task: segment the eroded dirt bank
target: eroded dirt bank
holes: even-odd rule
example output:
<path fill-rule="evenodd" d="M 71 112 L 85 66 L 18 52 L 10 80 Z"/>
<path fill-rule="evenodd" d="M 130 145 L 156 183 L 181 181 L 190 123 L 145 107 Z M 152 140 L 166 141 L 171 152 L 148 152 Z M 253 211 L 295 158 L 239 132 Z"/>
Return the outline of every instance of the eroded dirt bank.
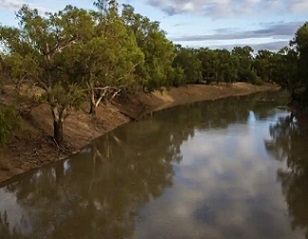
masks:
<path fill-rule="evenodd" d="M 89 143 L 94 139 L 111 130 L 116 127 L 135 119 L 139 119 L 148 112 L 196 101 L 211 100 L 231 96 L 252 94 L 256 92 L 274 90 L 278 89 L 277 85 L 267 84 L 257 86 L 246 83 L 237 83 L 230 85 L 190 85 L 185 87 L 173 88 L 168 91 L 160 92 L 155 92 L 151 94 L 140 93 L 130 99 L 118 99 L 105 105 L 101 105 L 97 111 L 97 117 L 95 120 L 87 113 L 88 109 L 87 103 L 77 112 L 72 112 L 66 120 L 64 127 L 65 147 L 60 152 L 52 139 L 52 121 L 48 105 L 42 105 L 31 110 L 31 114 L 26 114 L 22 116 L 21 129 L 15 135 L 11 142 L 0 151 L 0 182 L 10 179 L 14 176 L 57 160 L 63 159 Z"/>

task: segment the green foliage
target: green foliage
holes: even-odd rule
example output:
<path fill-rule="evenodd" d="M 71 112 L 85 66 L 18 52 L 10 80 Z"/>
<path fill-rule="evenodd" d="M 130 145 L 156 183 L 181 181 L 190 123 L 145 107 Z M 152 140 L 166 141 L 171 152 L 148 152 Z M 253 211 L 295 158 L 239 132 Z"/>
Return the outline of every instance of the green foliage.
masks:
<path fill-rule="evenodd" d="M 254 76 L 252 64 L 253 62 L 253 55 L 252 57 L 253 49 L 249 46 L 245 46 L 243 47 L 234 47 L 234 49 L 232 51 L 232 55 L 237 58 L 239 62 L 238 69 L 238 73 L 239 81 L 243 81 L 248 82 L 253 81 L 255 80 L 250 78 Z"/>
<path fill-rule="evenodd" d="M 284 88 L 290 92 L 293 100 L 296 98 L 297 91 L 301 88 L 301 82 L 299 76 L 298 54 L 295 50 L 288 47 L 284 47 L 277 53 L 273 54 L 272 61 L 272 80 L 273 80 Z"/>
<path fill-rule="evenodd" d="M 238 75 L 238 69 L 236 69 L 237 63 L 236 58 L 230 54 L 230 52 L 224 49 L 225 50 L 215 50 L 217 59 L 216 66 L 216 83 L 222 82 L 226 82 L 231 83 L 235 81 Z"/>
<path fill-rule="evenodd" d="M 177 54 L 175 58 L 173 63 L 176 68 L 180 68 L 183 69 L 183 73 L 184 73 L 183 77 L 183 81 L 186 83 L 199 83 L 202 79 L 202 64 L 200 60 L 198 59 L 197 52 L 195 49 L 189 48 L 182 48 L 181 46 L 177 46 L 176 53 Z M 177 82 L 174 82 L 174 85 L 179 85 L 177 84 L 179 83 L 175 84 Z"/>
<path fill-rule="evenodd" d="M 185 74 L 183 69 L 180 67 L 176 67 L 169 71 L 171 73 L 168 76 L 169 81 L 173 83 L 171 84 L 176 87 L 186 84 Z"/>
<path fill-rule="evenodd" d="M 256 71 L 257 75 L 263 80 L 266 81 L 273 80 L 272 77 L 273 57 L 274 53 L 267 50 L 259 50 L 257 54 L 253 63 L 253 66 Z"/>
<path fill-rule="evenodd" d="M 202 80 L 209 84 L 216 79 L 216 75 L 218 63 L 217 61 L 216 52 L 207 48 L 200 48 L 197 55 L 199 60 L 201 61 L 201 64 Z"/>
<path fill-rule="evenodd" d="M 18 129 L 20 125 L 19 116 L 18 112 L 15 107 L 11 106 L 1 106 L 0 104 L 0 147 L 2 146 L 10 140 L 13 135 L 14 131 Z"/>
<path fill-rule="evenodd" d="M 84 97 L 84 92 L 80 90 L 79 86 L 74 84 L 64 85 L 59 82 L 59 83 L 54 86 L 50 92 L 46 93 L 42 96 L 43 99 L 47 99 L 51 106 L 59 108 L 63 107 L 64 108 L 68 105 L 74 105 L 76 109 L 83 101 Z"/>
<path fill-rule="evenodd" d="M 92 34 L 90 38 L 86 38 L 72 48 L 68 49 L 64 59 L 60 61 L 67 65 L 64 67 L 75 73 L 75 81 L 82 84 L 84 88 L 88 91 L 88 97 L 91 104 L 90 111 L 94 116 L 97 108 L 101 101 L 108 100 L 121 92 L 134 87 L 137 79 L 135 76 L 136 66 L 144 64 L 144 57 L 143 53 L 138 46 L 134 35 L 127 34 L 127 29 L 123 21 L 119 15 L 115 3 L 100 1 L 95 4 L 99 11 L 91 11 L 89 13 L 93 20 L 88 26 L 88 30 L 91 29 Z M 74 56 L 73 60 L 65 60 Z"/>
<path fill-rule="evenodd" d="M 174 61 L 173 65 L 182 69 L 184 74 L 180 83 L 184 84 L 191 83 L 196 83 L 203 82 L 209 84 L 215 82 L 217 83 L 222 82 L 232 83 L 238 81 L 245 81 L 257 84 L 261 84 L 261 80 L 253 66 L 254 60 L 252 56 L 252 48 L 248 47 L 235 47 L 231 53 L 227 49 L 219 50 L 213 50 L 206 48 L 195 49 L 189 48 L 183 48 L 180 46 L 176 45 L 176 51 L 177 55 Z M 178 81 L 173 84 L 178 85 Z"/>
<path fill-rule="evenodd" d="M 23 56 L 18 53 L 13 53 L 15 54 L 8 55 L 5 60 L 7 64 L 10 68 L 8 72 L 9 72 L 9 76 L 12 81 L 13 81 L 17 88 L 24 82 L 31 79 L 31 77 L 36 77 L 32 73 L 36 71 L 37 64 L 31 54 L 25 55 Z"/>
<path fill-rule="evenodd" d="M 63 122 L 67 114 L 68 109 L 77 107 L 80 102 L 81 88 L 76 86 L 75 78 L 75 73 L 70 70 L 69 65 L 74 55 L 67 56 L 68 52 L 73 53 L 70 49 L 74 48 L 80 42 L 90 37 L 92 33 L 89 27 L 93 20 L 86 10 L 76 8 L 68 5 L 64 10 L 54 14 L 48 13 L 44 16 L 41 16 L 36 9 L 31 9 L 24 5 L 17 13 L 16 17 L 19 22 L 20 28 L 0 27 L 1 42 L 7 51 L 5 59 L 10 70 L 10 76 L 17 85 L 25 81 L 29 85 L 35 85 L 41 87 L 45 92 L 45 97 L 46 101 L 50 106 L 54 122 Z"/>
<path fill-rule="evenodd" d="M 255 85 L 259 85 L 259 86 L 263 84 L 264 82 L 259 76 L 255 75 L 254 74 L 254 78 L 253 76 L 251 81 L 250 82 L 250 83 Z"/>
<path fill-rule="evenodd" d="M 293 46 L 294 46 L 298 55 L 298 67 L 297 72 L 298 70 L 298 75 L 297 75 L 300 87 L 299 92 L 299 99 L 298 99 L 304 107 L 308 107 L 308 99 L 307 95 L 308 91 L 308 67 L 307 69 L 308 61 L 308 22 L 306 22 L 298 29 L 293 40 L 290 42 L 292 47 Z"/>
<path fill-rule="evenodd" d="M 307 108 L 308 106 L 308 67 L 307 69 L 308 61 L 308 23 L 306 22 L 298 29 L 292 41 L 290 41 L 290 47 L 285 47 L 281 49 L 278 53 L 271 54 L 269 58 L 270 60 L 268 65 L 272 67 L 271 74 L 272 79 L 290 92 L 292 100 Z"/>
<path fill-rule="evenodd" d="M 164 31 L 161 30 L 158 22 L 153 22 L 148 18 L 134 12 L 134 8 L 129 5 L 123 5 L 122 18 L 128 30 L 128 34 L 134 36 L 137 42 L 137 45 L 144 55 L 144 64 L 139 64 L 136 68 L 136 76 L 138 80 L 138 83 L 145 91 L 150 92 L 163 86 L 169 86 L 173 84 L 168 77 L 174 78 L 175 75 L 179 73 L 179 71 L 172 67 L 173 62 L 176 55 L 173 43 L 168 40 Z"/>

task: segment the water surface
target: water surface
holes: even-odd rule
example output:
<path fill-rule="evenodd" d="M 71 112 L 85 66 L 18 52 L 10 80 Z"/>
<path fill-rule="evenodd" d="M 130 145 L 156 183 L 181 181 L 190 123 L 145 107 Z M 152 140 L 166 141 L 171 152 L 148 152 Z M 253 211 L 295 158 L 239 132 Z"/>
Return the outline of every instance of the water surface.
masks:
<path fill-rule="evenodd" d="M 226 238 L 230 239 L 269 238 L 306 238 L 308 222 L 308 164 L 307 129 L 295 119 L 291 119 L 280 94 L 269 93 L 245 97 L 235 97 L 212 102 L 197 103 L 173 108 L 159 112 L 139 122 L 130 123 L 107 134 L 83 149 L 81 153 L 68 159 L 18 177 L 0 188 L 0 238 L 7 239 L 35 238 L 74 239 L 174 238 Z"/>

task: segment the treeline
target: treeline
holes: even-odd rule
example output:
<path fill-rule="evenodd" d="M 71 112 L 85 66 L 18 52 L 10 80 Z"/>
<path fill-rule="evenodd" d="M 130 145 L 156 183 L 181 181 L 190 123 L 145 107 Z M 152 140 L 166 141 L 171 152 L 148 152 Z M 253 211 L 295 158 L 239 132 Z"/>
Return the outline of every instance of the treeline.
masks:
<path fill-rule="evenodd" d="M 89 103 L 89 113 L 95 116 L 96 110 L 100 103 L 114 98 L 121 94 L 131 94 L 140 90 L 148 92 L 165 87 L 178 86 L 191 83 L 211 83 L 244 81 L 259 84 L 263 81 L 273 80 L 291 90 L 295 94 L 304 90 L 302 80 L 299 76 L 298 70 L 303 66 L 302 52 L 302 43 L 295 38 L 294 43 L 295 48 L 287 48 L 277 53 L 266 51 L 259 51 L 255 56 L 251 47 L 236 47 L 230 52 L 226 50 L 218 50 L 185 48 L 174 44 L 166 38 L 166 33 L 160 28 L 159 23 L 135 12 L 132 6 L 124 4 L 120 11 L 117 0 L 97 0 L 94 4 L 96 10 L 85 10 L 70 5 L 61 11 L 54 13 L 39 14 L 38 10 L 32 9 L 25 5 L 16 13 L 16 17 L 19 22 L 19 28 L 0 26 L 0 86 L 7 84 L 14 84 L 16 89 L 16 98 L 26 100 L 23 93 L 25 86 L 41 93 L 31 97 L 32 101 L 49 103 L 54 124 L 54 138 L 59 145 L 63 142 L 63 123 L 70 109 L 79 107 L 86 99 Z M 14 124 L 5 130 L 8 136 L 15 127 Z M 11 123 L 3 117 L 3 123 L 0 127 Z M 307 23 L 302 28 L 307 30 Z"/>
<path fill-rule="evenodd" d="M 303 106 L 308 108 L 308 23 L 304 23 L 298 30 L 295 35 L 294 39 L 290 41 L 290 46 L 286 46 L 277 52 L 273 52 L 268 50 L 259 50 L 256 54 L 250 46 L 238 47 L 234 47 L 231 52 L 225 49 L 219 49 L 213 50 L 206 48 L 184 48 L 176 44 L 176 55 L 173 66 L 180 68 L 183 72 L 182 78 L 178 78 L 173 82 L 173 86 L 190 83 L 215 83 L 224 82 L 231 83 L 239 81 L 244 82 L 249 82 L 253 84 L 261 84 L 264 82 L 275 82 L 283 88 L 288 90 L 291 94 L 291 99 Z"/>

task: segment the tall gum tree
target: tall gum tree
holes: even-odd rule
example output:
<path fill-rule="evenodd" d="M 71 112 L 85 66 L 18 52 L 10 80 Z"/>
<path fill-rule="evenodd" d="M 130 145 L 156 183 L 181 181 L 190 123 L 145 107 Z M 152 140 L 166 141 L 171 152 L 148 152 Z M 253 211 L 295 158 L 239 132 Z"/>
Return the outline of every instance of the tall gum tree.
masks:
<path fill-rule="evenodd" d="M 134 8 L 129 5 L 123 5 L 122 16 L 129 34 L 135 36 L 138 46 L 143 52 L 145 59 L 145 64 L 138 65 L 136 72 L 140 84 L 146 92 L 150 92 L 163 86 L 169 86 L 173 84 L 172 79 L 180 73 L 178 69 L 173 67 L 173 62 L 176 56 L 175 47 L 166 37 L 166 33 L 160 29 L 159 22 L 153 22 L 148 18 L 134 12 Z"/>
<path fill-rule="evenodd" d="M 232 53 L 233 57 L 235 57 L 237 58 L 239 62 L 238 69 L 238 73 L 239 81 L 245 81 L 247 82 L 252 81 L 253 83 L 255 76 L 256 78 L 256 73 L 254 69 L 252 64 L 253 62 L 253 58 L 252 54 L 254 50 L 249 46 L 245 46 L 243 47 L 234 47 L 231 53 Z"/>
<path fill-rule="evenodd" d="M 75 55 L 70 54 L 75 46 L 90 33 L 88 29 L 89 22 L 92 20 L 87 11 L 70 6 L 68 6 L 62 11 L 53 14 L 47 13 L 43 16 L 39 14 L 37 9 L 31 9 L 25 5 L 17 12 L 16 16 L 19 22 L 19 28 L 9 27 L 0 27 L 1 42 L 5 47 L 6 51 L 5 53 L 10 59 L 10 66 L 13 72 L 17 73 L 13 76 L 19 80 L 26 81 L 28 85 L 34 85 L 41 88 L 44 92 L 42 98 L 49 104 L 53 120 L 54 132 L 54 138 L 58 145 L 61 145 L 63 138 L 63 123 L 68 114 L 68 109 L 79 106 L 82 95 L 82 91 L 75 81 L 74 75 L 63 62 L 70 62 Z M 24 64 L 31 65 L 28 69 Z"/>
<path fill-rule="evenodd" d="M 216 75 L 217 69 L 216 65 L 217 65 L 216 60 L 217 56 L 216 52 L 207 48 L 200 48 L 198 51 L 198 58 L 201 62 L 202 80 L 208 84 L 209 84 L 216 79 Z"/>
<path fill-rule="evenodd" d="M 94 117 L 96 114 L 96 109 L 103 100 L 109 100 L 136 83 L 136 78 L 135 71 L 137 66 L 144 64 L 144 55 L 138 46 L 134 36 L 127 34 L 127 28 L 118 13 L 118 6 L 116 1 L 108 1 L 102 0 L 94 3 L 98 10 L 90 12 L 94 24 L 91 26 L 92 38 L 85 41 L 81 45 L 79 58 L 75 62 L 76 71 L 80 71 L 79 77 L 81 82 L 84 82 L 88 91 L 90 103 L 90 112 Z"/>
<path fill-rule="evenodd" d="M 299 58 L 299 66 L 298 64 L 299 70 L 299 79 L 302 86 L 301 98 L 300 100 L 303 105 L 307 107 L 308 107 L 308 67 L 307 69 L 308 63 L 308 22 L 305 22 L 297 31 L 293 40 L 290 42 L 291 46 L 295 47 L 296 51 L 298 52 Z"/>
<path fill-rule="evenodd" d="M 257 74 L 262 80 L 267 81 L 272 80 L 272 73 L 273 63 L 272 65 L 273 57 L 274 53 L 268 50 L 259 50 L 256 55 L 254 60 L 253 65 L 256 70 Z"/>
<path fill-rule="evenodd" d="M 174 60 L 174 61 L 173 65 L 176 67 L 180 67 L 184 72 L 185 77 L 184 82 L 187 83 L 197 83 L 201 81 L 202 79 L 202 62 L 198 59 L 196 50 L 192 48 L 184 48 L 178 45 L 177 47 L 176 45 L 176 52 L 177 54 Z"/>

